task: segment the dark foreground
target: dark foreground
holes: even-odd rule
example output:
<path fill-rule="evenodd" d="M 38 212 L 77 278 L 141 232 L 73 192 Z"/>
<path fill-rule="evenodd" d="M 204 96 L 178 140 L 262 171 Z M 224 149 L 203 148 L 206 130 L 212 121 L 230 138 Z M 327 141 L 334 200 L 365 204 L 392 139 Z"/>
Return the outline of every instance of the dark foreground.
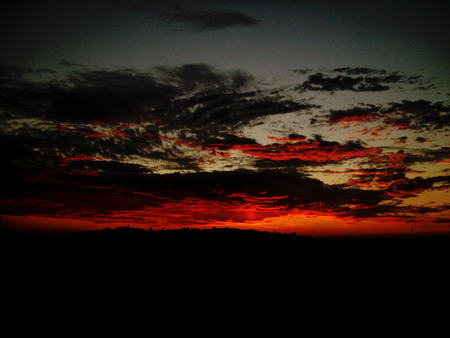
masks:
<path fill-rule="evenodd" d="M 245 264 L 280 265 L 287 262 L 300 266 L 313 265 L 326 265 L 364 267 L 379 262 L 387 265 L 410 266 L 419 267 L 447 262 L 450 252 L 450 238 L 437 236 L 428 238 L 331 239 L 316 239 L 297 235 L 225 228 L 221 229 L 197 229 L 187 228 L 176 230 L 157 231 L 123 227 L 115 229 L 106 229 L 99 231 L 78 232 L 66 235 L 41 235 L 20 233 L 11 229 L 0 228 L 0 242 L 5 260 L 12 261 L 19 258 L 22 262 L 42 259 L 42 263 L 66 260 L 66 263 L 81 261 L 87 264 L 94 262 L 98 264 L 116 262 L 144 262 L 149 265 L 169 263 L 214 265 L 226 263 L 241 265 Z"/>
<path fill-rule="evenodd" d="M 21 234 L 9 229 L 0 229 L 2 287 L 4 305 L 13 318 L 20 318 L 25 325 L 31 318 L 48 328 L 48 323 L 64 323 L 65 330 L 90 321 L 97 322 L 100 317 L 122 316 L 134 311 L 145 317 L 143 322 L 152 327 L 162 317 L 169 322 L 174 318 L 189 318 L 190 325 L 206 318 L 226 318 L 250 320 L 257 312 L 264 328 L 267 314 L 289 312 L 294 321 L 304 325 L 306 314 L 323 324 L 325 312 L 329 311 L 330 318 L 347 320 L 351 310 L 351 317 L 368 318 L 368 311 L 382 313 L 383 317 L 395 318 L 406 310 L 416 312 L 420 303 L 420 310 L 430 309 L 433 302 L 446 296 L 448 276 L 447 268 L 450 249 L 449 238 L 350 240 L 319 240 L 300 236 L 231 229 L 148 231 L 126 228 L 112 230 L 92 231 L 55 236 Z"/>

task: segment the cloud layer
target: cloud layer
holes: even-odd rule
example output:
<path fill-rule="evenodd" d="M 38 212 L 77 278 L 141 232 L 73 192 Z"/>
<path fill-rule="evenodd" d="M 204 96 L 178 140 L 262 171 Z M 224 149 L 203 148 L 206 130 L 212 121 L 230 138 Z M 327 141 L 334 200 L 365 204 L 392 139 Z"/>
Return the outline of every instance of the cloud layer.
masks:
<path fill-rule="evenodd" d="M 328 108 L 325 102 L 303 97 L 309 93 L 349 91 L 361 95 L 377 91 L 375 86 L 385 86 L 387 91 L 399 83 L 418 87 L 423 79 L 419 76 L 366 68 L 335 68 L 326 74 L 305 70 L 294 71 L 307 79 L 295 87 L 265 88 L 250 74 L 242 70 L 219 70 L 207 64 L 189 64 L 173 67 L 163 66 L 147 71 L 120 69 L 115 70 L 82 68 L 67 61 L 62 64 L 66 71 L 1 66 L 0 147 L 3 188 L 0 197 L 0 214 L 54 216 L 105 222 L 109 221 L 181 225 L 244 224 L 259 226 L 287 217 L 331 216 L 343 220 L 366 220 L 395 219 L 405 221 L 417 219 L 439 220 L 438 224 L 444 224 L 449 207 L 443 200 L 420 204 L 416 198 L 430 194 L 443 197 L 450 189 L 448 170 L 450 155 L 448 144 L 450 106 L 444 102 L 423 99 L 361 104 L 341 109 Z"/>

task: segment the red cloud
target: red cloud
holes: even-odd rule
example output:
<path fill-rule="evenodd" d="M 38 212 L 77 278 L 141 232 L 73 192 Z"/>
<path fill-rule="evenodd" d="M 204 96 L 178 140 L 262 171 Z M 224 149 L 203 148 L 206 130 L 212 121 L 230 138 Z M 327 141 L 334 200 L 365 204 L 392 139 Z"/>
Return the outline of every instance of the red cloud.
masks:
<path fill-rule="evenodd" d="M 337 162 L 348 159 L 359 157 L 364 157 L 370 155 L 376 155 L 381 153 L 381 150 L 376 148 L 356 148 L 344 146 L 336 143 L 328 144 L 324 144 L 320 141 L 307 141 L 305 142 L 298 142 L 286 144 L 281 144 L 277 143 L 265 146 L 249 144 L 239 145 L 234 145 L 228 150 L 239 150 L 248 155 L 260 158 L 278 161 L 282 161 L 294 159 L 298 159 L 307 162 L 325 163 L 332 162 Z"/>
<path fill-rule="evenodd" d="M 69 156 L 62 159 L 60 164 L 58 165 L 61 167 L 67 166 L 70 163 L 74 161 L 82 161 L 91 160 L 102 161 L 105 159 L 103 158 L 93 156 L 77 155 L 75 156 Z"/>
<path fill-rule="evenodd" d="M 110 130 L 110 133 L 116 136 L 129 137 L 131 136 L 118 130 Z"/>
<path fill-rule="evenodd" d="M 363 189 L 376 190 L 385 189 L 390 187 L 393 185 L 402 183 L 407 182 L 403 173 L 396 172 L 384 170 L 370 170 L 366 171 L 362 170 L 354 170 L 345 173 L 353 173 L 355 178 L 349 179 L 346 183 L 346 185 L 359 187 Z"/>
<path fill-rule="evenodd" d="M 409 155 L 404 153 L 402 150 L 396 153 L 391 153 L 383 155 L 378 154 L 370 156 L 370 163 L 373 164 L 380 165 L 380 164 L 393 169 L 406 169 L 407 165 L 404 161 L 406 157 L 410 156 Z"/>
<path fill-rule="evenodd" d="M 267 137 L 267 139 L 276 141 L 277 142 L 285 142 L 283 143 L 289 142 L 293 142 L 306 141 L 307 139 L 305 136 L 301 135 L 297 135 L 293 134 L 294 135 L 291 135 L 287 138 L 281 138 L 271 137 Z"/>
<path fill-rule="evenodd" d="M 217 139 L 210 141 L 187 140 L 172 137 L 158 136 L 161 140 L 173 141 L 178 144 L 184 145 L 201 150 L 209 150 L 212 156 L 229 157 L 229 151 L 241 151 L 243 154 L 261 159 L 265 159 L 277 161 L 285 161 L 295 159 L 307 162 L 318 163 L 330 163 L 360 157 L 371 156 L 376 159 L 383 151 L 378 148 L 365 148 L 356 142 L 349 142 L 345 144 L 340 144 L 337 142 L 328 142 L 320 139 L 312 140 L 307 140 L 306 137 L 299 135 L 292 135 L 288 138 L 278 138 L 268 137 L 270 139 L 279 141 L 283 143 L 275 143 L 267 145 L 262 145 L 257 143 L 251 139 L 235 137 L 231 138 Z"/>

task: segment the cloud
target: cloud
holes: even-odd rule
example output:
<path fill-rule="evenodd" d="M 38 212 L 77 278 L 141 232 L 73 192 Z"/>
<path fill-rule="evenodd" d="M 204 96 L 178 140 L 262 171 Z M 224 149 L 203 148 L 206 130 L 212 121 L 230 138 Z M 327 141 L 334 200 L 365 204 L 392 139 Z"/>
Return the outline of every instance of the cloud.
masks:
<path fill-rule="evenodd" d="M 63 59 L 58 62 L 59 65 L 65 67 L 79 67 L 84 65 L 76 63 L 75 63 L 69 60 L 67 60 Z"/>
<path fill-rule="evenodd" d="M 252 121 L 261 117 L 275 115 L 297 112 L 307 111 L 318 106 L 309 103 L 305 100 L 293 100 L 284 98 L 277 93 L 273 94 L 261 91 L 247 91 L 237 92 L 231 83 L 231 88 L 224 85 L 215 85 L 211 88 L 205 89 L 205 82 L 199 81 L 192 86 L 200 90 L 193 93 L 188 93 L 185 97 L 173 100 L 171 108 L 165 111 L 161 110 L 157 112 L 159 118 L 166 122 L 167 126 L 182 126 L 194 129 L 198 128 L 211 130 L 214 135 L 226 128 L 234 128 L 248 124 Z M 224 79 L 226 85 L 226 78 L 214 75 L 211 80 L 206 81 L 207 84 Z M 230 79 L 234 81 L 236 77 Z M 243 79 L 238 81 L 243 82 Z"/>
<path fill-rule="evenodd" d="M 221 124 L 231 126 L 244 125 L 257 118 L 265 116 L 283 114 L 294 112 L 305 111 L 315 106 L 302 101 L 298 102 L 291 100 L 287 100 L 276 97 L 261 95 L 257 95 L 247 98 L 244 96 L 233 93 L 224 93 L 214 96 L 204 97 L 205 101 L 200 106 L 196 107 L 189 117 L 189 122 L 196 125 L 200 124 L 204 125 L 208 125 L 212 124 L 217 125 Z M 253 95 L 249 92 L 249 96 Z"/>
<path fill-rule="evenodd" d="M 329 115 L 329 123 L 348 122 L 368 122 L 378 117 L 377 111 L 378 112 L 380 107 L 372 106 L 370 107 L 358 107 L 345 110 L 331 110 L 331 113 Z"/>
<path fill-rule="evenodd" d="M 435 162 L 445 162 L 450 163 L 450 147 L 441 147 L 440 149 L 432 150 L 426 150 L 425 153 L 425 159 L 423 160 L 427 160 Z"/>
<path fill-rule="evenodd" d="M 0 68 L 1 123 L 0 142 L 2 180 L 7 183 L 1 192 L 0 212 L 71 217 L 82 219 L 149 222 L 165 220 L 176 225 L 196 225 L 217 220 L 247 222 L 273 217 L 304 214 L 326 214 L 339 218 L 406 217 L 440 211 L 435 207 L 408 207 L 401 204 L 402 200 L 425 192 L 449 188 L 448 176 L 428 177 L 433 175 L 431 170 L 423 169 L 423 178 L 409 178 L 409 174 L 422 174 L 410 166 L 420 163 L 424 169 L 434 163 L 449 163 L 449 149 L 436 141 L 434 148 L 425 149 L 426 142 L 433 141 L 430 133 L 421 135 L 407 130 L 426 128 L 436 135 L 448 125 L 450 107 L 444 103 L 424 100 L 393 102 L 382 105 L 362 104 L 348 109 L 320 110 L 314 118 L 325 123 L 303 124 L 317 106 L 304 99 L 292 98 L 286 88 L 258 89 L 252 75 L 242 70 L 219 70 L 207 64 L 192 64 L 170 67 L 157 67 L 152 73 L 127 69 L 78 69 L 76 65 L 66 64 L 65 72 L 59 71 L 52 81 L 48 81 L 49 72 L 15 67 Z M 309 75 L 318 82 L 309 85 L 328 89 L 358 91 L 361 86 L 384 85 L 415 80 L 405 76 L 366 68 L 346 68 L 327 75 Z M 326 138 L 312 133 L 332 129 L 341 137 L 340 127 L 347 128 L 352 124 L 364 126 L 360 132 L 396 132 L 390 138 L 392 148 L 372 147 L 350 135 L 347 141 L 334 141 L 332 133 Z M 356 165 L 360 168 L 343 172 L 339 184 L 326 184 L 315 178 L 333 174 L 325 165 Z M 261 134 L 261 129 L 271 130 L 273 134 Z M 419 146 L 408 153 L 406 146 Z M 295 117 L 299 124 L 287 125 Z M 447 172 L 439 167 L 443 175 Z"/>
<path fill-rule="evenodd" d="M 193 91 L 200 88 L 225 85 L 226 78 L 225 74 L 222 74 L 212 67 L 206 64 L 187 64 L 177 67 L 171 67 L 159 66 L 154 68 L 163 73 L 166 81 L 174 82 L 176 84 L 184 91 Z"/>
<path fill-rule="evenodd" d="M 336 123 L 363 122 L 378 121 L 383 124 L 395 127 L 399 129 L 408 129 L 412 130 L 426 128 L 441 129 L 450 125 L 450 106 L 446 105 L 442 102 L 433 102 L 425 100 L 420 100 L 412 101 L 403 99 L 400 103 L 396 102 L 392 102 L 385 106 L 377 106 L 371 105 L 364 107 L 359 107 L 341 110 L 332 110 L 328 117 L 328 123 L 332 124 Z M 425 142 L 424 138 L 418 138 L 417 142 Z"/>
<path fill-rule="evenodd" d="M 162 73 L 164 80 L 176 85 L 183 91 L 189 91 L 202 90 L 221 87 L 226 87 L 233 90 L 241 90 L 251 85 L 254 79 L 252 75 L 242 70 L 237 70 L 226 72 L 220 71 L 209 65 L 200 63 L 201 64 L 187 64 L 180 66 L 169 67 L 161 66 L 154 67 L 155 69 Z"/>
<path fill-rule="evenodd" d="M 384 70 L 370 68 L 364 67 L 352 67 L 354 68 L 348 67 L 342 67 L 340 68 L 335 68 L 331 71 L 333 72 L 344 73 L 348 75 L 363 75 L 382 74 L 384 75 L 388 73 Z"/>
<path fill-rule="evenodd" d="M 139 114 L 148 109 L 159 109 L 168 105 L 173 97 L 177 94 L 177 90 L 172 86 L 158 83 L 149 75 L 127 71 L 113 71 L 96 70 L 90 71 L 73 72 L 66 84 L 49 86 L 48 93 L 51 103 L 48 108 L 48 113 L 53 116 L 63 116 L 70 119 L 83 119 L 87 118 L 102 119 L 110 119 L 131 117 Z"/>
<path fill-rule="evenodd" d="M 64 190 L 60 183 L 43 182 L 30 180 L 15 182 L 15 197 L 4 201 L 0 206 L 2 213 L 7 207 L 9 213 L 60 216 L 101 220 L 113 215 L 116 221 L 120 221 L 118 215 L 133 211 L 135 215 L 164 213 L 164 218 L 169 222 L 181 216 L 186 225 L 201 221 L 211 215 L 217 220 L 219 209 L 223 220 L 237 220 L 246 221 L 250 220 L 248 213 L 252 214 L 251 219 L 285 215 L 291 211 L 315 210 L 320 203 L 321 209 L 338 212 L 350 202 L 370 206 L 376 205 L 382 201 L 382 194 L 377 191 L 366 191 L 358 189 L 345 189 L 325 185 L 321 182 L 298 173 L 283 173 L 276 171 L 259 171 L 241 170 L 221 172 L 183 174 L 151 175 L 135 172 L 131 175 L 128 169 L 121 168 L 114 170 L 125 174 L 121 175 L 110 173 L 94 176 L 84 174 L 64 176 Z M 145 223 L 147 219 L 143 218 L 139 221 Z"/>
<path fill-rule="evenodd" d="M 54 167 L 54 159 L 48 157 L 36 150 L 33 146 L 35 143 L 34 137 L 24 136 L 22 140 L 20 140 L 16 137 L 0 134 L 0 147 L 1 161 L 0 170 L 2 178 L 5 180 L 5 188 L 9 185 L 7 181 L 11 176 L 17 173 L 30 173 L 42 171 Z"/>
<path fill-rule="evenodd" d="M 0 65 L 0 79 L 6 80 L 7 79 L 11 80 L 12 79 L 19 80 L 17 79 L 22 79 L 24 76 L 32 74 L 38 75 L 47 74 L 54 74 L 58 73 L 54 70 L 49 69 L 45 68 L 34 69 L 30 68 L 13 66 L 5 65 Z"/>
<path fill-rule="evenodd" d="M 329 70 L 324 68 L 321 72 L 309 75 L 307 80 L 297 86 L 296 89 L 302 91 L 327 91 L 331 92 L 338 91 L 371 92 L 385 91 L 391 89 L 389 85 L 401 83 L 404 84 L 414 84 L 423 82 L 422 76 L 412 76 L 404 74 L 401 72 L 388 72 L 382 69 L 376 69 L 364 67 L 342 67 Z M 311 69 L 299 69 L 293 71 L 300 74 L 305 74 L 313 70 Z M 336 76 L 335 73 L 341 73 Z"/>
<path fill-rule="evenodd" d="M 99 164 L 98 159 L 90 163 L 85 162 L 79 157 L 69 165 L 60 166 L 68 157 L 83 156 L 90 158 L 98 157 L 110 161 L 133 161 L 145 164 L 147 169 L 157 171 L 162 169 L 198 171 L 205 150 L 212 156 L 222 154 L 217 142 L 224 142 L 225 147 L 242 147 L 251 142 L 225 133 L 231 129 L 249 124 L 253 120 L 267 116 L 306 111 L 315 106 L 305 102 L 286 99 L 277 93 L 273 94 L 261 91 L 235 91 L 252 81 L 252 76 L 242 71 L 218 71 L 207 65 L 188 65 L 164 69 L 169 73 L 173 71 L 170 81 L 180 83 L 168 84 L 168 75 L 159 78 L 149 74 L 128 69 L 115 70 L 93 69 L 72 70 L 58 75 L 52 82 L 26 79 L 4 79 L 0 84 L 4 90 L 0 92 L 3 99 L 0 105 L 4 112 L 1 116 L 1 123 L 5 128 L 2 134 L 5 144 L 23 155 L 24 160 L 16 160 L 13 155 L 8 161 L 9 170 L 18 172 L 39 171 L 45 168 L 54 170 L 73 171 L 85 169 L 95 171 L 108 170 L 103 167 L 113 164 Z M 187 84 L 202 91 L 187 92 L 180 88 Z M 25 118 L 33 118 L 33 127 L 25 124 Z M 193 148 L 194 152 L 186 154 L 186 146 Z M 199 140 L 207 140 L 205 144 L 201 148 Z M 257 146 L 256 141 L 250 140 Z"/>
<path fill-rule="evenodd" d="M 128 10 L 137 11 L 165 21 L 183 24 L 187 27 L 194 31 L 214 31 L 237 26 L 251 26 L 259 24 L 260 20 L 253 18 L 246 14 L 234 11 L 230 11 L 214 8 L 210 8 L 206 6 L 190 5 L 180 1 L 169 1 L 162 5 L 160 1 L 142 0 L 110 0 L 109 2 L 119 6 Z"/>
<path fill-rule="evenodd" d="M 242 70 L 219 71 L 206 64 L 189 64 L 177 67 L 156 67 L 159 73 L 159 77 L 143 72 L 139 72 L 128 69 L 115 70 L 95 69 L 74 70 L 59 75 L 59 79 L 51 82 L 4 78 L 0 83 L 0 108 L 9 112 L 61 123 L 132 121 L 153 118 L 154 122 L 167 128 L 183 125 L 194 127 L 201 124 L 211 126 L 220 124 L 233 125 L 247 122 L 262 116 L 305 110 L 315 106 L 307 103 L 284 99 L 283 97 L 255 91 L 246 92 L 245 89 L 252 86 L 253 76 Z M 13 69 L 17 74 L 21 69 Z"/>
<path fill-rule="evenodd" d="M 314 140 L 308 140 L 300 136 L 292 136 L 282 143 L 274 143 L 266 145 L 261 145 L 251 139 L 235 136 L 205 140 L 202 144 L 203 149 L 223 151 L 230 151 L 239 150 L 245 155 L 253 157 L 260 161 L 255 164 L 258 168 L 271 168 L 295 164 L 296 166 L 303 165 L 321 165 L 335 163 L 353 158 L 364 157 L 381 153 L 381 150 L 376 148 L 365 148 L 358 142 L 352 141 L 342 144 L 335 142 L 326 141 L 319 137 Z"/>
<path fill-rule="evenodd" d="M 302 74 L 306 74 L 312 71 L 312 69 L 310 68 L 305 68 L 303 69 L 297 69 L 291 70 L 295 73 Z"/>
<path fill-rule="evenodd" d="M 183 23 L 187 24 L 192 27 L 196 31 L 203 31 L 218 30 L 235 26 L 250 26 L 258 24 L 260 21 L 242 13 L 215 9 L 215 10 L 203 8 L 189 8 L 178 6 L 175 8 L 167 9 L 160 11 L 156 16 L 168 21 Z"/>
<path fill-rule="evenodd" d="M 108 160 L 104 160 L 100 158 L 90 157 L 70 157 L 61 160 L 60 167 L 67 167 L 63 169 L 73 172 L 72 173 L 78 170 L 86 170 L 96 172 L 103 172 L 110 175 L 119 174 L 128 174 L 149 173 L 153 172 L 151 170 L 141 165 L 137 164 L 129 163 L 125 163 L 118 161 Z"/>
<path fill-rule="evenodd" d="M 434 103 L 426 100 L 420 100 L 414 101 L 404 100 L 400 103 L 391 103 L 390 107 L 383 110 L 383 113 L 393 116 L 385 120 L 385 123 L 412 129 L 417 128 L 428 128 L 432 127 L 435 129 L 439 129 L 450 125 L 450 106 L 446 105 L 442 102 L 438 102 Z"/>
<path fill-rule="evenodd" d="M 356 77 L 339 75 L 332 77 L 327 76 L 322 73 L 317 73 L 308 76 L 308 80 L 297 86 L 296 89 L 302 91 L 331 91 L 329 92 L 348 90 L 358 92 L 370 92 L 385 91 L 391 88 L 384 83 L 394 83 L 399 82 L 402 78 L 401 76 L 393 74 L 383 77 L 365 76 L 367 77 L 360 76 Z"/>
<path fill-rule="evenodd" d="M 1 95 L 1 108 L 12 111 L 57 121 L 77 121 L 84 120 L 99 121 L 121 119 L 131 119 L 150 109 L 159 109 L 168 105 L 178 92 L 175 87 L 159 83 L 150 75 L 126 70 L 109 71 L 105 70 L 74 70 L 61 80 L 49 82 L 41 82 L 22 80 L 11 80 L 5 79 L 0 83 Z"/>

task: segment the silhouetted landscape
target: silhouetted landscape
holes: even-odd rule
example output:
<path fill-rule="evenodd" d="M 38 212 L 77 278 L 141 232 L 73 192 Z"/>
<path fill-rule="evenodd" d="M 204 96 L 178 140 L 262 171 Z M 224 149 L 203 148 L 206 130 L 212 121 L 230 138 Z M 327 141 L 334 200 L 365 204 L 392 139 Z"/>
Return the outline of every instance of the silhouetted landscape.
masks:
<path fill-rule="evenodd" d="M 106 336 L 110 327 L 115 335 L 134 336 L 131 315 L 147 326 L 139 334 L 170 336 L 208 331 L 208 336 L 226 335 L 234 327 L 233 335 L 256 336 L 255 326 L 265 330 L 274 313 L 297 325 L 297 331 L 325 334 L 354 329 L 364 333 L 384 322 L 390 331 L 427 324 L 427 336 L 434 336 L 442 317 L 436 303 L 446 298 L 450 252 L 450 30 L 450 1 L 214 0 L 43 0 L 0 1 L 0 187 L 0 269 L 4 336 L 52 335 Z M 287 335 L 278 327 L 270 336 Z M 433 315 L 432 323 L 421 313 Z M 243 332 L 251 322 L 252 333 Z"/>
<path fill-rule="evenodd" d="M 450 250 L 450 239 L 442 237 L 418 238 L 341 239 L 317 239 L 289 234 L 227 228 L 163 230 L 156 231 L 121 227 L 122 228 L 79 232 L 63 235 L 42 235 L 21 233 L 11 229 L 0 228 L 0 242 L 3 261 L 2 272 L 8 286 L 3 286 L 7 293 L 15 290 L 28 301 L 38 298 L 37 304 L 47 303 L 50 296 L 66 307 L 82 302 L 87 307 L 100 296 L 103 300 L 102 306 L 115 308 L 118 299 L 128 305 L 130 301 L 142 307 L 153 306 L 155 299 L 168 307 L 181 302 L 187 307 L 198 303 L 199 299 L 214 307 L 226 304 L 235 306 L 249 296 L 260 302 L 266 302 L 268 298 L 290 300 L 294 296 L 316 306 L 340 298 L 342 303 L 350 298 L 358 302 L 380 299 L 408 297 L 410 287 L 415 291 L 411 294 L 435 292 L 439 293 L 439 289 L 432 290 L 436 282 L 446 280 L 446 268 Z M 96 307 L 87 310 L 96 312 Z"/>
<path fill-rule="evenodd" d="M 442 236 L 420 237 L 350 239 L 346 237 L 335 239 L 318 239 L 294 234 L 231 228 L 216 228 L 206 229 L 188 228 L 164 230 L 142 229 L 127 227 L 119 227 L 115 229 L 92 230 L 76 232 L 62 235 L 48 235 L 24 233 L 4 227 L 0 229 L 2 246 L 16 253 L 9 256 L 28 255 L 32 258 L 48 254 L 56 259 L 67 257 L 74 259 L 95 259 L 102 255 L 106 260 L 123 259 L 138 260 L 147 259 L 164 261 L 168 259 L 198 261 L 211 259 L 232 260 L 238 262 L 242 259 L 252 257 L 255 263 L 274 260 L 296 260 L 300 262 L 334 261 L 343 260 L 339 264 L 385 260 L 391 263 L 396 260 L 401 264 L 414 262 L 418 263 L 431 259 L 435 262 L 448 257 L 450 250 L 450 238 Z"/>

